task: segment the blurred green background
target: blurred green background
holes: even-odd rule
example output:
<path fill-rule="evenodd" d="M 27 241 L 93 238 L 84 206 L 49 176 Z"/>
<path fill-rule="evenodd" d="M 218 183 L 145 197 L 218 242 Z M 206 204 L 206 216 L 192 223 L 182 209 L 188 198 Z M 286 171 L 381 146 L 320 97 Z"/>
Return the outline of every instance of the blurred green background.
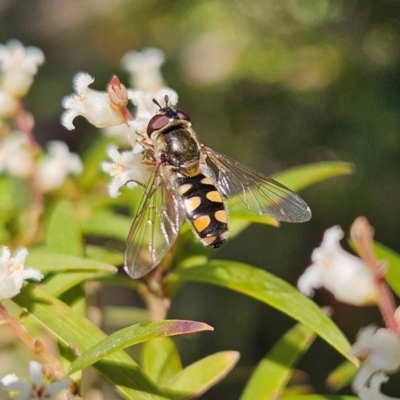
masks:
<path fill-rule="evenodd" d="M 329 160 L 350 161 L 356 165 L 355 175 L 327 181 L 300 193 L 313 209 L 313 218 L 309 223 L 297 225 L 284 224 L 279 229 L 263 226 L 253 226 L 216 253 L 216 257 L 242 261 L 264 268 L 295 284 L 300 274 L 310 263 L 311 251 L 320 243 L 324 229 L 339 223 L 346 232 L 356 216 L 366 215 L 375 228 L 377 240 L 400 252 L 400 112 L 400 2 L 393 0 L 207 0 L 203 1 L 141 0 L 0 0 L 0 43 L 12 38 L 43 49 L 46 59 L 26 100 L 26 106 L 36 117 L 35 134 L 41 143 L 54 138 L 63 140 L 81 154 L 100 133 L 83 119 L 76 119 L 76 131 L 68 132 L 59 123 L 62 98 L 72 92 L 72 77 L 79 71 L 86 71 L 96 78 L 93 87 L 103 90 L 111 75 L 115 73 L 128 85 L 128 75 L 119 64 L 125 52 L 150 46 L 163 49 L 167 59 L 163 72 L 168 85 L 176 90 L 180 97 L 179 107 L 189 114 L 202 142 L 267 174 L 306 163 Z M 242 355 L 239 365 L 220 385 L 203 396 L 208 399 L 237 398 L 252 368 L 271 346 L 294 321 L 252 300 L 225 290 L 204 285 L 188 284 L 173 302 L 169 317 L 202 320 L 214 326 L 215 332 L 178 340 L 184 362 L 188 363 L 218 350 L 239 350 Z M 382 326 L 381 318 L 373 308 L 360 309 L 335 302 L 329 293 L 320 290 L 315 298 L 320 304 L 333 306 L 333 318 L 353 342 L 359 328 L 373 322 Z M 299 365 L 308 374 L 299 376 L 322 393 L 327 391 L 324 381 L 327 373 L 342 360 L 336 353 L 318 340 Z"/>

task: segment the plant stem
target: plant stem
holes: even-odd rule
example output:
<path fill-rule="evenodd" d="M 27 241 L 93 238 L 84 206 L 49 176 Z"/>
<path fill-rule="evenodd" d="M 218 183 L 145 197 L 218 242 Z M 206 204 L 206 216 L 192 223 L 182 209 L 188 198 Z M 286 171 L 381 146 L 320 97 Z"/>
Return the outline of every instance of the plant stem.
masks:
<path fill-rule="evenodd" d="M 147 281 L 147 286 L 149 290 L 145 296 L 145 300 L 148 308 L 150 312 L 150 317 L 151 321 L 156 321 L 165 319 L 167 315 L 168 310 L 170 306 L 170 299 L 164 295 L 161 284 L 160 283 L 161 269 L 157 269 L 155 273 L 150 275 Z"/>
<path fill-rule="evenodd" d="M 43 193 L 39 183 L 37 172 L 37 163 L 35 163 L 35 167 L 32 172 L 32 176 L 29 182 L 31 188 L 32 198 L 29 208 L 29 212 L 27 228 L 19 241 L 18 245 L 26 247 L 34 242 L 39 229 L 39 220 L 43 211 Z M 33 132 L 34 120 L 31 114 L 25 111 L 25 110 L 21 101 L 19 105 L 19 110 L 16 116 L 15 121 L 18 129 L 25 134 L 28 139 L 30 153 L 32 158 L 36 161 L 38 153 L 38 147 Z"/>
<path fill-rule="evenodd" d="M 17 337 L 37 354 L 39 354 L 51 365 L 51 369 L 55 378 L 59 379 L 65 376 L 65 374 L 59 361 L 51 354 L 47 351 L 43 344 L 40 340 L 34 339 L 28 334 L 24 326 L 20 322 L 20 321 L 11 316 L 0 301 L 0 315 L 4 320 L 6 324 L 10 327 Z"/>
<path fill-rule="evenodd" d="M 377 260 L 374 253 L 373 246 L 374 229 L 373 228 L 365 217 L 358 217 L 351 226 L 350 233 L 351 238 L 355 245 L 360 256 L 372 272 L 378 289 L 378 296 L 377 305 L 383 317 L 386 327 L 392 330 L 400 340 L 400 325 L 395 316 L 395 312 L 396 306 L 393 295 L 386 283 L 384 279 L 385 266 L 383 262 Z"/>

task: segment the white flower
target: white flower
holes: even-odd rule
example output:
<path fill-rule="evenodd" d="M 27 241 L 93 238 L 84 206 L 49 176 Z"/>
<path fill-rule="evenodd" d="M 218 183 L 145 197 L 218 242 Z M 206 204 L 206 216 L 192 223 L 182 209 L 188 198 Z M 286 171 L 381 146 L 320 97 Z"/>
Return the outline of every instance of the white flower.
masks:
<path fill-rule="evenodd" d="M 370 380 L 369 387 L 363 387 L 360 391 L 356 392 L 361 400 L 399 400 L 399 398 L 394 398 L 383 394 L 380 390 L 382 384 L 388 382 L 388 376 L 382 372 L 378 372 L 372 376 Z"/>
<path fill-rule="evenodd" d="M 0 89 L 0 118 L 5 119 L 9 118 L 15 115 L 18 109 L 18 102 L 16 98 L 12 95 L 6 91 Z"/>
<path fill-rule="evenodd" d="M 8 41 L 6 45 L 0 45 L 0 59 L 1 71 L 4 72 L 15 69 L 21 69 L 33 75 L 37 72 L 37 67 L 44 62 L 44 54 L 39 48 L 31 46 L 29 47 L 24 47 L 20 41 L 14 39 L 9 41 Z"/>
<path fill-rule="evenodd" d="M 57 381 L 48 385 L 43 382 L 42 377 L 42 365 L 32 360 L 29 364 L 30 377 L 31 381 L 30 383 L 21 382 L 14 374 L 5 376 L 2 380 L 2 383 L 10 390 L 16 391 L 19 393 L 12 399 L 19 400 L 55 400 L 58 393 L 69 385 L 69 383 L 67 379 Z"/>
<path fill-rule="evenodd" d="M 392 399 L 380 393 L 380 385 L 388 380 L 387 373 L 391 374 L 397 372 L 400 368 L 400 341 L 391 330 L 382 328 L 378 329 L 372 325 L 361 330 L 358 335 L 356 342 L 353 346 L 352 350 L 354 355 L 362 360 L 361 366 L 353 382 L 353 389 L 359 395 L 362 400 L 371 399 Z"/>
<path fill-rule="evenodd" d="M 154 93 L 161 89 L 164 85 L 164 81 L 160 69 L 161 66 L 164 62 L 164 55 L 161 50 L 154 48 L 146 48 L 140 52 L 134 51 L 130 51 L 123 57 L 122 62 L 123 67 L 131 73 L 131 85 L 136 89 Z"/>
<path fill-rule="evenodd" d="M 133 151 L 127 151 L 120 153 L 115 146 L 111 145 L 108 149 L 107 154 L 113 161 L 113 163 L 105 162 L 102 165 L 102 170 L 107 173 L 113 178 L 108 188 L 109 190 L 109 195 L 114 198 L 119 195 L 119 188 L 125 185 L 130 188 L 137 186 L 137 184 L 146 182 L 149 178 L 152 168 L 144 165 L 142 162 L 143 155 L 135 151 L 139 150 L 138 148 Z"/>
<path fill-rule="evenodd" d="M 47 144 L 48 153 L 45 157 L 41 159 L 38 165 L 38 177 L 42 191 L 48 191 L 60 187 L 66 178 L 68 174 L 72 174 L 77 175 L 81 173 L 83 168 L 82 163 L 78 155 L 69 151 L 68 147 L 64 142 L 58 141 L 52 141 Z"/>
<path fill-rule="evenodd" d="M 2 254 L 0 257 L 0 301 L 14 297 L 20 292 L 24 280 L 29 279 L 33 279 L 39 281 L 43 278 L 43 274 L 39 271 L 31 268 L 27 269 L 24 269 L 24 263 L 28 253 L 27 249 L 22 248 L 17 251 L 14 257 L 11 257 L 11 253 L 8 247 L 3 246 L 2 250 Z"/>
<path fill-rule="evenodd" d="M 31 153 L 29 149 L 28 139 L 24 133 L 18 131 L 15 131 L 0 141 L 0 173 L 5 172 L 14 177 L 21 178 L 26 178 L 32 175 L 34 168 L 34 161 Z"/>
<path fill-rule="evenodd" d="M 61 117 L 61 122 L 67 129 L 71 130 L 75 128 L 73 124 L 74 118 L 80 115 L 86 118 L 92 124 L 97 127 L 102 128 L 121 124 L 125 122 L 125 118 L 119 109 L 112 105 L 110 98 L 108 93 L 89 89 L 88 86 L 95 80 L 89 74 L 80 72 L 74 78 L 74 87 L 77 94 L 67 97 L 63 99 L 63 106 L 66 110 Z"/>
<path fill-rule="evenodd" d="M 105 135 L 111 137 L 120 144 L 124 147 L 130 147 L 128 146 L 134 147 L 138 138 L 135 127 L 132 125 L 135 121 L 127 121 L 127 123 L 121 125 L 104 128 L 102 130 Z"/>
<path fill-rule="evenodd" d="M 308 296 L 312 296 L 315 289 L 323 287 L 332 292 L 336 299 L 340 301 L 355 305 L 363 305 L 375 303 L 378 295 L 377 287 L 372 272 L 361 259 L 347 252 L 341 248 L 339 241 L 343 238 L 344 234 L 339 226 L 334 226 L 326 231 L 321 245 L 313 251 L 311 259 L 313 263 L 303 274 L 298 281 L 298 287 L 301 292 Z"/>
<path fill-rule="evenodd" d="M 35 47 L 25 47 L 17 40 L 9 40 L 6 45 L 0 45 L 0 71 L 2 72 L 1 81 L 1 88 L 16 97 L 23 97 L 27 92 L 32 84 L 33 78 L 37 71 L 38 66 L 44 62 L 44 56 L 42 51 Z"/>
<path fill-rule="evenodd" d="M 7 388 L 3 382 L 3 379 L 5 379 L 8 377 L 9 377 L 8 381 L 17 380 L 18 378 L 14 375 L 16 374 L 12 374 L 8 375 L 1 380 L 0 381 L 0 400 L 10 400 L 9 392 Z"/>
<path fill-rule="evenodd" d="M 139 90 L 132 90 L 128 91 L 129 99 L 136 105 L 137 109 L 135 119 L 134 121 L 130 121 L 130 125 L 135 129 L 137 133 L 143 133 L 147 127 L 149 121 L 157 112 L 159 108 L 153 101 L 154 98 L 163 108 L 165 105 L 165 96 L 168 96 L 168 105 L 175 106 L 178 100 L 178 96 L 176 92 L 169 88 L 164 88 L 155 93 L 146 92 Z"/>

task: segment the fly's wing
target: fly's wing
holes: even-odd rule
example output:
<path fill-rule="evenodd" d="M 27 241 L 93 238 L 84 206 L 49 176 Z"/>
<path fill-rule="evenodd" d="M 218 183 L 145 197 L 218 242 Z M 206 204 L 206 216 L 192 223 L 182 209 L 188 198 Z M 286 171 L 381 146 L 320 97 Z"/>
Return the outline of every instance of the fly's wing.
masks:
<path fill-rule="evenodd" d="M 259 215 L 268 214 L 280 221 L 289 222 L 303 222 L 308 221 L 311 217 L 311 210 L 301 197 L 280 183 L 259 173 L 248 167 L 236 161 L 209 148 L 204 147 L 205 152 L 211 161 L 219 169 L 218 184 L 220 189 L 224 196 L 229 197 L 234 197 L 240 205 Z"/>
<path fill-rule="evenodd" d="M 133 278 L 140 278 L 156 267 L 168 252 L 176 239 L 184 219 L 184 214 L 179 199 L 170 185 L 164 173 L 162 165 L 157 165 L 154 170 L 148 183 L 142 200 L 137 213 L 131 227 L 127 240 L 125 253 L 124 270 Z"/>

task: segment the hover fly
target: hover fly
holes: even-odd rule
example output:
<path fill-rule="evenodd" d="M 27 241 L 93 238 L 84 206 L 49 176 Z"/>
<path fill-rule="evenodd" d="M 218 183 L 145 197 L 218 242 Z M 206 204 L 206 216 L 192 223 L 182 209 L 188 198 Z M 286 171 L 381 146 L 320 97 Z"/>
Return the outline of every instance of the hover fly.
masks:
<path fill-rule="evenodd" d="M 139 143 L 144 147 L 142 164 L 154 166 L 128 236 L 125 254 L 125 269 L 132 278 L 142 277 L 157 266 L 173 245 L 184 221 L 189 221 L 195 234 L 206 247 L 218 248 L 226 241 L 228 233 L 228 219 L 225 199 L 234 196 L 243 207 L 259 215 L 268 214 L 280 221 L 291 222 L 305 222 L 311 218 L 311 211 L 307 204 L 297 194 L 278 182 L 259 173 L 244 165 L 201 144 L 192 128 L 189 116 L 184 112 L 169 105 L 169 99 L 166 95 L 164 108 L 156 100 L 152 100 L 160 109 L 149 121 L 146 131 L 140 138 Z M 207 163 L 208 159 L 218 171 L 217 178 Z"/>

